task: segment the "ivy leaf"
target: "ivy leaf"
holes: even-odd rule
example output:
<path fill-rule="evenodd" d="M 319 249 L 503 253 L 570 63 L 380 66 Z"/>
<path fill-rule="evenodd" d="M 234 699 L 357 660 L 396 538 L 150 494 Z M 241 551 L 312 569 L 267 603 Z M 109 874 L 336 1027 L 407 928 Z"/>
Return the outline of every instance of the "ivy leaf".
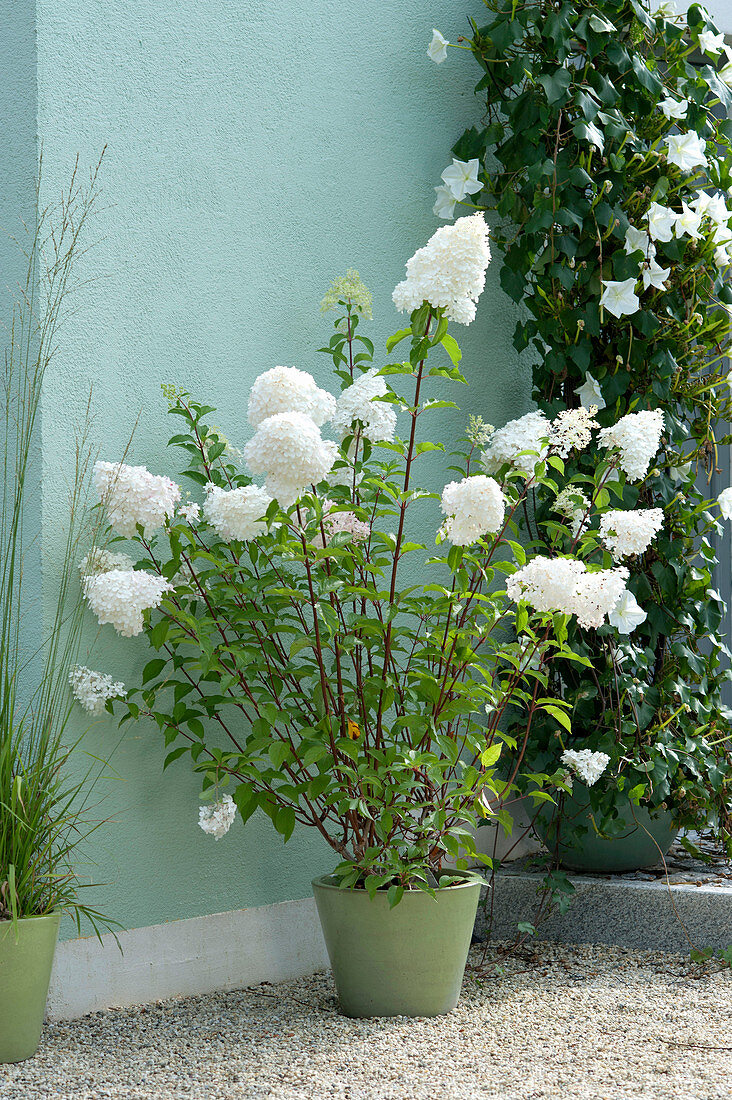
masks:
<path fill-rule="evenodd" d="M 563 67 L 559 67 L 554 74 L 544 74 L 539 77 L 538 81 L 542 86 L 546 94 L 549 105 L 564 104 L 568 98 L 568 90 L 571 84 L 572 77 L 570 71 Z"/>
<path fill-rule="evenodd" d="M 599 13 L 593 13 L 590 17 L 589 21 L 591 28 L 599 33 L 617 33 L 617 30 L 613 23 L 612 23 Z"/>

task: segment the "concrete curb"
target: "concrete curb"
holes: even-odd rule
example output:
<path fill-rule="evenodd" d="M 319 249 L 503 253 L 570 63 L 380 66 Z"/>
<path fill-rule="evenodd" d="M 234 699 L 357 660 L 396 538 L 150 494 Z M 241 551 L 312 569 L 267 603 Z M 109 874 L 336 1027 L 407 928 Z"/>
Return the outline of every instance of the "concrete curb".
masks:
<path fill-rule="evenodd" d="M 570 877 L 576 891 L 568 910 L 563 916 L 555 909 L 536 931 L 539 939 L 563 943 L 609 944 L 637 950 L 651 949 L 687 953 L 691 946 L 725 948 L 732 944 L 732 886 L 704 883 L 697 885 L 686 882 L 667 885 L 663 878 L 652 882 L 576 875 Z M 504 871 L 495 876 L 493 939 L 513 939 L 518 921 L 533 922 L 543 878 L 539 873 Z M 480 905 L 476 930 L 481 936 L 485 930 L 485 908 Z"/>

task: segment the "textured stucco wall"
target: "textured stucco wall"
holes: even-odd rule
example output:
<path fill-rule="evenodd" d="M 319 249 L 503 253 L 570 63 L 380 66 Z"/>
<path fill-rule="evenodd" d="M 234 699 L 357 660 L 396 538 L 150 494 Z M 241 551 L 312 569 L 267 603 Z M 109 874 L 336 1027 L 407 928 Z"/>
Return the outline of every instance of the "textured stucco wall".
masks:
<path fill-rule="evenodd" d="M 295 364 L 325 380 L 326 360 L 314 352 L 329 334 L 316 306 L 331 277 L 355 265 L 375 294 L 375 320 L 369 331 L 379 347 L 400 322 L 389 297 L 407 259 L 438 225 L 431 211 L 433 192 L 453 141 L 478 114 L 472 91 L 477 72 L 462 52 L 436 68 L 424 53 L 434 25 L 455 38 L 480 0 L 430 0 L 418 6 L 403 0 L 366 9 L 354 0 L 219 2 L 212 0 L 126 0 L 37 0 L 38 128 L 44 147 L 44 194 L 57 195 L 77 154 L 90 165 L 105 144 L 104 203 L 92 230 L 98 244 L 84 261 L 84 274 L 92 280 L 80 296 L 47 387 L 44 411 L 44 585 L 52 586 L 72 422 L 80 417 L 90 385 L 94 390 L 95 432 L 102 458 L 118 457 L 139 414 L 132 459 L 160 472 L 175 470 L 163 443 L 170 431 L 159 382 L 175 382 L 220 407 L 216 419 L 233 441 L 244 440 L 246 392 L 256 374 L 276 363 Z M 98 788 L 97 816 L 111 819 L 92 839 L 89 877 L 106 884 L 92 898 L 129 927 L 307 895 L 310 877 L 334 862 L 328 849 L 301 831 L 284 847 L 265 819 L 237 825 L 217 844 L 197 829 L 198 784 L 184 764 L 161 773 L 163 750 L 156 731 L 142 723 L 121 733 L 107 717 L 94 725 L 86 744 L 110 758 L 113 774 Z M 472 389 L 459 395 L 464 407 L 498 423 L 528 408 L 528 380 L 511 346 L 515 309 L 499 290 L 495 265 L 474 326 L 459 332 Z M 118 640 L 109 626 L 94 634 L 93 664 L 125 680 L 141 670 L 144 647 Z"/>
<path fill-rule="evenodd" d="M 35 181 L 38 153 L 36 128 L 37 118 L 35 24 L 35 0 L 0 0 L 0 116 L 3 120 L 3 142 L 0 157 L 0 329 L 4 349 L 8 336 L 15 303 L 20 300 L 20 289 L 25 280 L 26 268 L 23 251 L 29 244 L 28 236 L 35 224 Z M 26 497 L 28 504 L 24 527 L 24 569 L 29 583 L 25 586 L 20 637 L 22 660 L 29 672 L 39 670 L 38 652 L 42 635 L 41 627 L 42 611 L 33 579 L 39 574 L 42 550 L 39 535 L 41 465 L 39 453 L 31 459 L 26 478 Z M 30 676 L 19 688 L 19 707 L 28 702 L 28 685 L 32 680 Z"/>

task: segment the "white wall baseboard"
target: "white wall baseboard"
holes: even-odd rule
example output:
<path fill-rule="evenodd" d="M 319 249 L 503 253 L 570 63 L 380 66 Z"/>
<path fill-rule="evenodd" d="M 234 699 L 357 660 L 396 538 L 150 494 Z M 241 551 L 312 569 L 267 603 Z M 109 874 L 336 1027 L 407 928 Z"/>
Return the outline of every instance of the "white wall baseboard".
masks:
<path fill-rule="evenodd" d="M 329 965 L 314 900 L 310 898 L 153 925 L 120 933 L 121 954 L 110 934 L 103 935 L 103 945 L 94 937 L 63 941 L 57 947 L 46 1012 L 50 1020 L 72 1019 L 100 1009 L 127 1006 L 180 995 L 190 995 L 240 988 L 263 981 L 283 981 L 312 973 Z"/>

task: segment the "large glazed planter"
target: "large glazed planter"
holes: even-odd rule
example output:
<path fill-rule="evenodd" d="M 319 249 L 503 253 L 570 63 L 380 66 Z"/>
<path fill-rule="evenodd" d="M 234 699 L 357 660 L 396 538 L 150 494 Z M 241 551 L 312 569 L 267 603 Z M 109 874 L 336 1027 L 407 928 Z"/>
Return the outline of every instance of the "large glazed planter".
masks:
<path fill-rule="evenodd" d="M 457 1006 L 480 894 L 480 881 L 470 881 L 437 889 L 434 897 L 419 890 L 405 891 L 403 898 L 393 909 L 389 908 L 386 892 L 377 892 L 373 900 L 364 889 L 341 889 L 332 875 L 313 879 L 313 889 L 342 1012 L 349 1017 L 375 1017 L 399 1015 L 425 1017 L 448 1013 Z"/>
<path fill-rule="evenodd" d="M 612 834 L 599 835 L 592 821 L 589 797 L 578 792 L 575 796 L 564 795 L 562 814 L 558 814 L 556 806 L 546 805 L 536 818 L 535 829 L 550 852 L 556 852 L 562 867 L 582 872 L 611 874 L 632 871 L 654 866 L 668 851 L 679 831 L 669 811 L 657 810 L 650 812 L 644 807 L 633 806 L 627 798 L 619 796 L 616 802 L 616 815 L 612 821 Z"/>
<path fill-rule="evenodd" d="M 60 921 L 58 912 L 47 915 L 19 919 L 14 929 L 12 921 L 0 921 L 0 1063 L 18 1062 L 31 1057 L 35 1054 L 39 1043 Z"/>

